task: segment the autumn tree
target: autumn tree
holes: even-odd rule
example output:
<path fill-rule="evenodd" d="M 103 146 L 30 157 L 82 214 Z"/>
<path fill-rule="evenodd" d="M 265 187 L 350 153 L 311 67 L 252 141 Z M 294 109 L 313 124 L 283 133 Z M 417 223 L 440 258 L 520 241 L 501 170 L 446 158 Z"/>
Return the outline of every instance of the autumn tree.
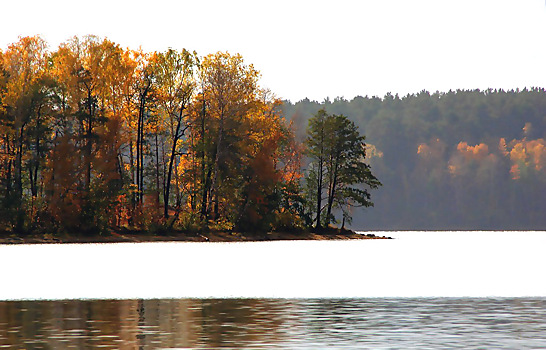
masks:
<path fill-rule="evenodd" d="M 202 59 L 198 73 L 198 90 L 193 103 L 188 110 L 187 132 L 183 141 L 185 151 L 181 156 L 178 168 L 186 196 L 188 222 L 199 222 L 205 227 L 259 231 L 272 229 L 285 218 L 284 223 L 290 226 L 288 220 L 296 217 L 293 193 L 299 180 L 299 155 L 293 133 L 280 113 L 280 101 L 269 92 L 258 87 L 257 82 L 258 72 L 250 65 L 246 65 L 240 55 L 218 53 Z"/>
<path fill-rule="evenodd" d="M 124 78 L 119 74 L 123 51 L 117 44 L 92 36 L 81 38 L 75 37 L 60 46 L 53 56 L 52 63 L 55 77 L 59 86 L 58 92 L 59 108 L 66 119 L 56 131 L 57 140 L 64 150 L 75 153 L 78 157 L 59 158 L 54 155 L 51 160 L 61 162 L 71 160 L 70 171 L 59 172 L 50 175 L 52 191 L 61 191 L 59 199 L 67 206 L 79 206 L 80 227 L 84 230 L 90 230 L 106 224 L 112 198 L 115 198 L 119 189 L 120 169 L 118 154 L 119 146 L 119 129 L 122 124 L 119 118 L 122 101 L 121 89 Z M 67 182 L 61 179 L 68 175 L 73 190 L 56 188 L 54 181 Z M 66 191 L 76 192 L 79 200 L 74 202 L 68 201 L 61 194 Z M 50 191 L 51 198 L 56 198 L 57 194 Z M 53 171 L 57 167 L 53 165 L 49 168 Z"/>
<path fill-rule="evenodd" d="M 348 209 L 357 206 L 372 207 L 369 190 L 378 188 L 381 184 L 371 172 L 369 165 L 365 163 L 366 154 L 365 137 L 359 134 L 357 126 L 346 117 L 342 115 L 331 115 L 320 109 L 309 121 L 308 134 L 306 142 L 308 155 L 310 160 L 307 182 L 307 186 L 312 196 L 312 200 L 315 217 L 315 229 L 320 230 L 323 224 L 327 226 L 335 220 L 333 209 L 342 209 L 344 221 L 350 218 Z M 320 216 L 325 210 L 325 217 Z"/>
<path fill-rule="evenodd" d="M 10 125 L 6 109 L 3 101 L 6 91 L 6 87 L 7 77 L 4 66 L 3 52 L 0 48 L 0 218 L 0 227 L 8 226 L 8 222 L 7 218 L 9 217 L 8 210 L 9 199 L 11 192 L 11 181 L 12 161 L 10 149 L 10 142 L 9 133 Z"/>
<path fill-rule="evenodd" d="M 240 169 L 238 165 L 240 158 L 238 143 L 244 135 L 241 125 L 246 114 L 252 107 L 256 97 L 258 73 L 253 66 L 244 64 L 243 59 L 240 55 L 231 55 L 227 53 L 218 52 L 205 57 L 201 64 L 201 85 L 206 103 L 205 110 L 209 136 L 213 145 L 212 153 L 208 158 L 210 162 L 206 173 L 203 190 L 202 213 L 207 217 L 212 214 L 213 219 L 219 219 L 220 202 L 224 194 L 231 192 L 229 181 L 237 179 L 229 173 Z"/>
<path fill-rule="evenodd" d="M 246 231 L 251 230 L 291 229 L 301 224 L 297 205 L 299 200 L 296 193 L 299 189 L 298 184 L 301 178 L 299 157 L 300 155 L 293 131 L 281 115 L 278 108 L 280 102 L 267 91 L 261 91 L 253 109 L 244 120 L 242 126 L 246 133 L 247 137 L 241 139 L 243 156 L 241 180 L 238 186 L 238 214 L 235 222 L 238 228 Z"/>
<path fill-rule="evenodd" d="M 1 111 L 2 120 L 0 124 L 3 139 L 4 163 L 6 167 L 3 172 L 5 188 L 4 197 L 4 205 L 11 208 L 15 223 L 16 229 L 21 230 L 24 224 L 26 206 L 23 201 L 25 183 L 29 184 L 31 195 L 31 208 L 33 208 L 38 194 L 38 176 L 41 176 L 40 168 L 44 160 L 47 128 L 48 88 L 47 67 L 48 57 L 47 46 L 44 40 L 39 37 L 23 37 L 16 43 L 11 45 L 2 56 L 2 75 L 3 87 L 0 91 Z M 28 183 L 24 175 L 28 174 Z"/>
<path fill-rule="evenodd" d="M 156 77 L 160 96 L 161 110 L 164 115 L 169 137 L 168 143 L 169 149 L 167 156 L 167 171 L 165 175 L 163 194 L 164 209 L 163 214 L 166 220 L 169 216 L 169 208 L 171 193 L 173 173 L 177 170 L 176 163 L 182 152 L 180 148 L 182 140 L 187 130 L 190 126 L 189 118 L 187 118 L 187 110 L 193 98 L 196 85 L 194 75 L 194 71 L 197 61 L 195 53 L 191 53 L 186 50 L 180 52 L 170 49 L 164 53 L 157 54 L 154 61 L 156 73 Z M 181 199 L 179 197 L 176 202 L 177 211 L 178 213 Z"/>
<path fill-rule="evenodd" d="M 144 172 L 145 164 L 144 160 L 145 148 L 145 133 L 147 118 L 150 114 L 150 109 L 156 107 L 154 106 L 156 84 L 155 79 L 155 70 L 152 61 L 154 54 L 143 56 L 137 69 L 137 78 L 135 81 L 134 89 L 136 98 L 135 101 L 137 108 L 137 123 L 136 148 L 135 184 L 137 189 L 135 201 L 141 205 L 144 197 Z"/>

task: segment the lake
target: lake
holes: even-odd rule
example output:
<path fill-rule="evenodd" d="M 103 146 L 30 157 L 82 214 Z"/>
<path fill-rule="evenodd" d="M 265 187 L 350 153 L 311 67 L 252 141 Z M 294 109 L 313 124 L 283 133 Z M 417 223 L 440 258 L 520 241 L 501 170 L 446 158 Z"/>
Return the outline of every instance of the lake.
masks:
<path fill-rule="evenodd" d="M 55 349 L 100 349 L 216 348 L 347 349 L 443 349 L 448 348 L 471 349 L 531 349 L 544 348 L 546 341 L 546 298 L 407 298 L 401 299 L 365 298 L 361 299 L 207 299 L 56 301 L 20 301 L 0 302 L 0 348 Z"/>
<path fill-rule="evenodd" d="M 0 348 L 120 348 L 133 349 L 178 348 L 322 348 L 460 348 L 533 349 L 546 347 L 546 283 L 542 272 L 546 264 L 546 232 L 378 232 L 397 238 L 393 240 L 258 242 L 234 243 L 165 243 L 65 245 L 22 245 L 0 246 L 0 263 L 3 267 L 0 292 Z"/>

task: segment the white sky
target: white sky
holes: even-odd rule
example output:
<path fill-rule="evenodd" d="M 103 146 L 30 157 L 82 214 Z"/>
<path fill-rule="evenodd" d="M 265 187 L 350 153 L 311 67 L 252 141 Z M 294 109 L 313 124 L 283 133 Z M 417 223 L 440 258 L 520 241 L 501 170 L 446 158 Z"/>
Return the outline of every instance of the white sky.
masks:
<path fill-rule="evenodd" d="M 546 5 L 544 0 L 351 0 L 320 1 L 284 0 L 269 1 L 233 0 L 177 1 L 173 0 L 133 1 L 120 0 L 68 1 L 64 0 L 32 1 L 19 0 L 2 3 L 0 19 L 0 47 L 3 51 L 20 36 L 40 34 L 54 48 L 73 35 L 93 34 L 109 38 L 124 47 L 141 48 L 147 51 L 185 48 L 203 55 L 221 50 L 242 54 L 247 63 L 252 63 L 262 74 L 261 85 L 269 88 L 279 97 L 297 101 L 306 97 L 319 101 L 340 96 L 350 99 L 357 95 L 383 95 L 388 92 L 404 95 L 425 89 L 433 92 L 453 89 L 546 87 Z"/>

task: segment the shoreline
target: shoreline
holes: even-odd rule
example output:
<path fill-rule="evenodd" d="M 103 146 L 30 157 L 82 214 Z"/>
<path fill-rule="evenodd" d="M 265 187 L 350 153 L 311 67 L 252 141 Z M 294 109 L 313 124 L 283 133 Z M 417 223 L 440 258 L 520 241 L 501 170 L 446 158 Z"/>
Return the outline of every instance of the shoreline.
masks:
<path fill-rule="evenodd" d="M 227 232 L 185 233 L 178 233 L 163 235 L 155 235 L 148 233 L 122 233 L 112 232 L 106 235 L 92 236 L 68 236 L 30 235 L 21 237 L 14 234 L 0 234 L 0 245 L 29 244 L 88 244 L 111 243 L 139 243 L 162 242 L 258 242 L 275 241 L 298 240 L 351 240 L 374 239 L 393 239 L 390 237 L 382 236 L 378 236 L 372 233 L 366 233 L 360 234 L 353 231 L 343 230 L 337 230 L 334 232 L 327 232 L 318 234 L 311 232 L 301 232 L 293 233 L 287 232 L 249 233 Z"/>

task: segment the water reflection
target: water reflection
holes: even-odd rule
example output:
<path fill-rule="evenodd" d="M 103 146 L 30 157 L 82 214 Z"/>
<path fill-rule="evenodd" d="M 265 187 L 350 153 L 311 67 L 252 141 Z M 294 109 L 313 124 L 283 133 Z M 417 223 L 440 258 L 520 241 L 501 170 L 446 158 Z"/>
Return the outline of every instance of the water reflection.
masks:
<path fill-rule="evenodd" d="M 13 348 L 42 349 L 46 348 L 59 349 L 77 348 L 146 349 L 177 347 L 237 347 L 272 344 L 280 338 L 274 331 L 281 325 L 283 309 L 288 302 L 265 300 L 250 300 L 238 299 L 216 300 L 182 299 L 180 300 L 107 300 L 85 301 L 22 301 L 0 302 L 0 348 Z"/>
<path fill-rule="evenodd" d="M 156 300 L 20 301 L 0 302 L 0 348 L 15 349 L 66 349 L 70 348 L 93 349 L 222 348 L 299 348 L 310 349 L 322 347 L 339 348 L 461 348 L 531 349 L 543 346 L 546 342 L 546 298 L 479 299 L 465 298 L 437 298 L 433 299 L 182 299 Z"/>

